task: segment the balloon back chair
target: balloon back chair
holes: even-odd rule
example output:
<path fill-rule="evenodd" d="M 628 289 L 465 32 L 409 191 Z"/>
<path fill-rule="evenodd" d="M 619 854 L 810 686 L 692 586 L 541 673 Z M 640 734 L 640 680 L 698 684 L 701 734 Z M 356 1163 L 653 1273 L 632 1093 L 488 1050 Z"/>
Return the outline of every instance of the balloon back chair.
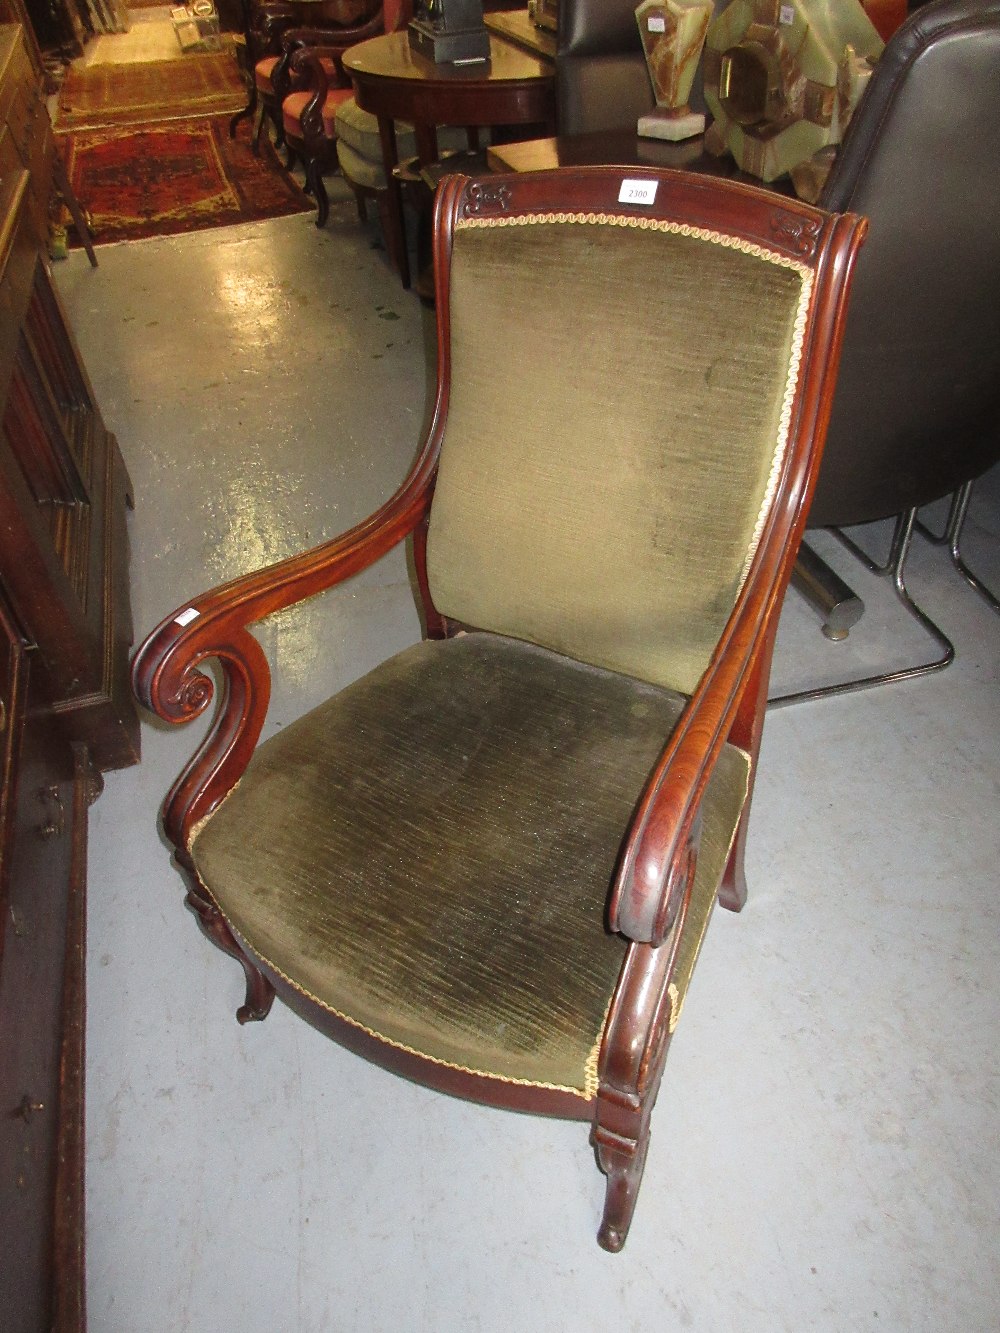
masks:
<path fill-rule="evenodd" d="M 230 137 L 234 137 L 240 119 L 248 118 L 252 121 L 251 146 L 256 154 L 266 118 L 274 125 L 277 146 L 285 143 L 280 103 L 290 89 L 288 61 L 283 59 L 282 38 L 290 30 L 311 34 L 317 42 L 322 38 L 340 50 L 382 31 L 380 0 L 265 0 L 265 4 L 251 4 L 248 15 L 246 56 L 250 91 L 248 104 L 230 120 Z"/>
<path fill-rule="evenodd" d="M 615 1251 L 625 1242 L 645 1157 L 651 1109 L 715 898 L 736 910 L 744 902 L 743 847 L 778 610 L 799 539 L 830 402 L 849 275 L 865 224 L 743 186 L 651 170 L 593 167 L 488 179 L 447 176 L 437 194 L 434 225 L 438 373 L 432 420 L 413 469 L 381 510 L 339 538 L 184 603 L 151 634 L 133 663 L 138 697 L 164 720 L 185 723 L 209 706 L 214 687 L 199 665 L 215 658 L 225 680 L 209 735 L 166 799 L 162 825 L 190 882 L 188 900 L 212 941 L 241 962 L 249 985 L 240 1020 L 264 1018 L 274 994 L 356 1052 L 433 1087 L 484 1103 L 587 1120 L 608 1187 L 599 1243 Z M 249 626 L 355 574 L 409 537 L 427 636 L 255 749 L 267 707 L 270 669 Z"/>
<path fill-rule="evenodd" d="M 949 639 L 911 599 L 903 577 L 918 509 L 950 494 L 954 497 L 946 535 L 954 562 L 966 573 L 960 550 L 961 527 L 973 482 L 1000 459 L 1000 125 L 997 114 L 1000 85 L 1000 0 L 937 0 L 911 15 L 890 39 L 850 125 L 819 202 L 830 211 L 854 210 L 868 217 L 871 230 L 858 269 L 828 439 L 807 526 L 839 528 L 897 518 L 888 561 L 880 566 L 850 541 L 870 570 L 890 577 L 903 604 L 937 640 L 942 654 L 923 664 L 784 697 L 784 703 L 911 678 L 946 666 L 955 654 Z M 824 586 L 834 589 L 823 609 L 838 609 L 848 600 L 820 570 Z M 997 599 L 979 585 L 996 610 Z"/>

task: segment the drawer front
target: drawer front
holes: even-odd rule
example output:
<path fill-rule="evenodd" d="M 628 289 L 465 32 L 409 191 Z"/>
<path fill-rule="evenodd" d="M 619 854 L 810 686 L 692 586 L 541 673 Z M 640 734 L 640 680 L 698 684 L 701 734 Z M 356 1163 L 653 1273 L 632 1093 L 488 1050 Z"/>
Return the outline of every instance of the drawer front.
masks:
<path fill-rule="evenodd" d="M 29 686 L 18 763 L 19 772 L 2 921 L 2 953 L 0 957 L 0 1226 L 5 1254 L 0 1269 L 0 1310 L 5 1311 L 4 1333 L 23 1333 L 50 1328 L 56 1277 L 53 1252 L 60 1117 L 60 1063 L 67 936 L 67 914 L 73 834 L 74 787 L 71 750 L 46 713 L 35 706 Z"/>

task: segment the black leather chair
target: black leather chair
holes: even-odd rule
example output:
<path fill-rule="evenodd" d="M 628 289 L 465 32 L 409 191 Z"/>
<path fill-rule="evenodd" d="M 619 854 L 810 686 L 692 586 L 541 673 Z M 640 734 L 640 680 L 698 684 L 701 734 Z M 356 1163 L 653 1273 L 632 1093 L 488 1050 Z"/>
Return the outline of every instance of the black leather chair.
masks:
<path fill-rule="evenodd" d="M 558 21 L 556 65 L 557 73 L 557 122 L 560 133 L 582 133 L 633 126 L 638 118 L 653 108 L 654 100 L 635 16 L 636 5 L 628 0 L 561 0 Z"/>
<path fill-rule="evenodd" d="M 655 103 L 635 15 L 636 4 L 629 0 L 561 0 L 559 8 L 556 63 L 557 73 L 557 115 L 560 134 L 584 133 L 634 127 L 638 118 L 653 109 Z M 705 111 L 700 66 L 689 98 L 692 110 Z M 729 0 L 715 0 L 715 12 L 719 12 Z"/>
<path fill-rule="evenodd" d="M 891 39 L 853 119 L 820 201 L 827 209 L 854 211 L 870 218 L 869 241 L 860 260 L 846 329 L 841 369 L 825 453 L 808 522 L 809 528 L 854 526 L 899 515 L 888 562 L 879 566 L 855 549 L 871 568 L 892 576 L 901 599 L 940 642 L 944 656 L 901 672 L 885 673 L 831 689 L 859 688 L 942 668 L 954 656 L 950 641 L 913 603 L 904 585 L 904 566 L 919 508 L 956 492 L 947 535 L 955 563 L 962 567 L 959 542 L 970 483 L 1000 459 L 1000 38 L 1000 0 L 936 0 L 913 13 Z"/>

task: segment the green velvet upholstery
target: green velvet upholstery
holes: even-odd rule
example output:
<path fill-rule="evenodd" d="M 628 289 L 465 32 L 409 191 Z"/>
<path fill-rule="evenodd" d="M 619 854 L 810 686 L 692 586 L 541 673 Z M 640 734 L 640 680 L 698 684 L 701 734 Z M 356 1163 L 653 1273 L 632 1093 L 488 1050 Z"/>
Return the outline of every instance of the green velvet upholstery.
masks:
<path fill-rule="evenodd" d="M 377 118 L 359 107 L 352 96 L 336 108 L 334 124 L 341 170 L 349 180 L 366 188 L 376 190 L 385 188 L 386 183 Z M 402 162 L 416 155 L 416 138 L 413 126 L 404 121 L 396 121 L 395 132 L 398 158 Z M 437 134 L 439 152 L 465 149 L 467 144 L 466 130 L 456 127 L 438 127 Z"/>
<path fill-rule="evenodd" d="M 439 1062 L 509 1081 L 568 1089 L 586 1099 L 595 1096 L 598 1043 L 628 943 L 605 928 L 608 890 L 632 809 L 685 701 L 669 690 L 575 662 L 523 642 L 487 633 L 419 644 L 389 661 L 259 747 L 238 787 L 198 832 L 190 848 L 198 874 L 235 931 L 266 964 L 331 1010 L 385 1041 Z M 705 798 L 703 835 L 688 930 L 674 982 L 684 989 L 704 930 L 747 790 L 749 760 L 739 749 L 725 747 Z"/>
<path fill-rule="evenodd" d="M 535 642 L 578 659 L 682 691 L 692 692 L 719 638 L 747 570 L 786 438 L 810 276 L 800 265 L 690 229 L 613 226 L 598 220 L 569 223 L 498 219 L 457 223 L 452 273 L 451 398 L 430 529 L 428 564 L 432 596 L 439 610 L 457 621 Z"/>

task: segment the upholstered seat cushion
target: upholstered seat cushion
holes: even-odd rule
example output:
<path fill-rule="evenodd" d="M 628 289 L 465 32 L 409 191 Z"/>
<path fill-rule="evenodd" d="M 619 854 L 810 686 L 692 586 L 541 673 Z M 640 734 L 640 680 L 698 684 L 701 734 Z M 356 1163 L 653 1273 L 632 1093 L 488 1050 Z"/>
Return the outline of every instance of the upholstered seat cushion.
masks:
<path fill-rule="evenodd" d="M 381 148 L 377 120 L 375 116 L 361 109 L 352 96 L 337 109 L 337 141 L 347 145 L 363 157 L 381 161 Z M 395 124 L 397 151 L 401 159 L 414 155 L 416 151 L 415 133 L 412 125 L 398 120 Z"/>
<path fill-rule="evenodd" d="M 342 155 L 341 165 L 345 175 L 358 184 L 375 190 L 386 187 L 377 118 L 359 107 L 352 96 L 337 108 L 335 120 L 338 154 L 344 146 L 348 152 Z M 443 126 L 436 129 L 439 153 L 464 149 L 468 142 L 465 130 L 459 127 Z M 398 120 L 395 124 L 397 151 L 400 162 L 417 154 L 414 126 Z"/>
<path fill-rule="evenodd" d="M 273 93 L 273 72 L 280 60 L 281 56 L 269 56 L 257 61 L 254 70 L 254 79 L 257 90 L 263 93 Z"/>
<path fill-rule="evenodd" d="M 631 811 L 685 701 L 674 693 L 500 636 L 473 634 L 442 642 L 424 642 L 392 659 L 261 746 L 238 787 L 196 834 L 191 850 L 198 873 L 236 933 L 266 965 L 327 1009 L 382 1040 L 437 1062 L 512 1082 L 550 1085 L 593 1097 L 600 1036 L 628 943 L 605 928 L 608 890 Z M 747 757 L 726 746 L 709 787 L 696 887 L 678 976 L 687 984 L 747 789 Z"/>
<path fill-rule="evenodd" d="M 339 166 L 346 181 L 351 185 L 376 192 L 386 190 L 386 178 L 381 158 L 369 159 L 364 157 L 338 138 L 336 148 Z"/>
<path fill-rule="evenodd" d="M 274 71 L 282 56 L 267 56 L 256 63 L 254 74 L 255 84 L 258 91 L 265 94 L 274 94 L 273 77 Z M 320 56 L 319 61 L 329 80 L 337 82 L 340 78 L 340 72 L 334 59 L 328 56 Z"/>
<path fill-rule="evenodd" d="M 302 115 L 313 94 L 310 90 L 290 93 L 282 102 L 282 119 L 285 132 L 299 138 L 303 135 L 301 120 Z M 337 107 L 352 96 L 350 88 L 329 88 L 322 109 L 323 133 L 326 138 L 332 139 L 336 136 L 335 119 Z"/>

